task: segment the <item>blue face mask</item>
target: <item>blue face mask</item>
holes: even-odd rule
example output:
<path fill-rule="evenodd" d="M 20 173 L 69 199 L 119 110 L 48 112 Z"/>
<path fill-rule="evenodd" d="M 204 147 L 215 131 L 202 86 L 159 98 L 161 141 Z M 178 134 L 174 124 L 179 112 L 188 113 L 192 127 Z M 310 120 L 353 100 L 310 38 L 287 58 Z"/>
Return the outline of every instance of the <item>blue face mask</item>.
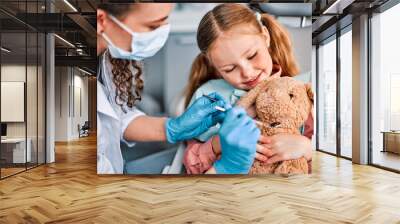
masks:
<path fill-rule="evenodd" d="M 103 32 L 102 35 L 108 44 L 108 48 L 112 57 L 115 58 L 131 60 L 140 61 L 144 59 L 152 56 L 156 54 L 164 45 L 168 37 L 170 29 L 170 24 L 163 25 L 153 31 L 140 33 L 134 32 L 128 27 L 113 16 L 109 15 L 110 18 L 118 25 L 132 36 L 131 47 L 131 51 L 127 51 L 120 48 L 114 45 L 109 37 Z"/>

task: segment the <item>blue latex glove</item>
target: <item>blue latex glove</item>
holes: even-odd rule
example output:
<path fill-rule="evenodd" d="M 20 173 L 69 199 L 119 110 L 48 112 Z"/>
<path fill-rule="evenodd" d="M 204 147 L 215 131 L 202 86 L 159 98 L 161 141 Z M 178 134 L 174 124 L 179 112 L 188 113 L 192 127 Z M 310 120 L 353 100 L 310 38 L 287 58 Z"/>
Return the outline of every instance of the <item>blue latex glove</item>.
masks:
<path fill-rule="evenodd" d="M 165 125 L 167 141 L 171 143 L 177 143 L 175 142 L 191 139 L 201 134 L 224 119 L 225 113 L 218 110 L 214 108 L 217 106 L 228 109 L 231 108 L 231 105 L 225 102 L 222 96 L 216 93 L 212 93 L 207 96 L 214 98 L 218 101 L 214 102 L 204 96 L 199 98 L 180 116 L 176 118 L 168 118 Z"/>
<path fill-rule="evenodd" d="M 256 150 L 256 145 L 260 135 L 260 131 L 253 120 L 247 115 L 244 109 L 235 107 L 227 111 L 226 116 L 221 126 L 219 133 L 221 148 L 221 158 L 213 164 L 217 174 L 248 174 L 249 171 L 254 161 Z"/>

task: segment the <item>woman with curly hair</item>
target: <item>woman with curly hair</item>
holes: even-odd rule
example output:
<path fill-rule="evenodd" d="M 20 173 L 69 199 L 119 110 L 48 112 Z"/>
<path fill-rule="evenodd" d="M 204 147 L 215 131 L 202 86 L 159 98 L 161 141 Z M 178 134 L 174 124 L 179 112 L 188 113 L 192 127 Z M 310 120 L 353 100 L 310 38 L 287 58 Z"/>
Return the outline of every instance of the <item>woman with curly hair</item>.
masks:
<path fill-rule="evenodd" d="M 207 97 L 200 97 L 180 116 L 175 118 L 153 117 L 146 115 L 135 107 L 135 103 L 141 100 L 141 90 L 143 89 L 142 70 L 139 62 L 145 58 L 153 56 L 166 42 L 169 31 L 168 16 L 173 8 L 173 4 L 147 3 L 128 3 L 124 4 L 100 4 L 97 11 L 97 46 L 98 64 L 97 89 L 98 101 L 97 116 L 98 124 L 97 173 L 102 174 L 123 174 L 123 160 L 120 147 L 120 140 L 132 146 L 138 141 L 166 141 L 173 143 L 190 139 L 204 132 L 219 122 L 222 126 L 220 136 L 224 143 L 223 148 L 234 152 L 223 156 L 226 166 L 233 166 L 239 163 L 235 159 L 239 157 L 242 163 L 250 164 L 254 160 L 256 143 L 259 137 L 260 132 L 250 117 L 246 115 L 244 111 L 237 108 L 231 108 L 219 94 L 212 93 Z M 244 146 L 238 142 L 238 138 L 231 138 L 234 133 L 240 133 L 248 143 Z M 220 108 L 225 108 L 226 112 L 219 111 Z"/>

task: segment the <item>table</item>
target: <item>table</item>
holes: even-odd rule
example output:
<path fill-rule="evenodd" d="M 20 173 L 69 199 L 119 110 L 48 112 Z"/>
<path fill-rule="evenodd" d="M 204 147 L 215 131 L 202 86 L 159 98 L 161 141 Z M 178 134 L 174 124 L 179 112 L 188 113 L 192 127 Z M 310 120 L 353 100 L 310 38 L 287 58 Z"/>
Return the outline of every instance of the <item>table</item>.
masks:
<path fill-rule="evenodd" d="M 31 162 L 31 156 L 32 158 L 31 149 L 32 142 L 30 138 L 24 139 L 26 138 L 7 138 L 5 139 L 1 139 L 1 159 L 5 160 L 6 163 L 22 163 Z M 26 142 L 28 143 L 25 152 L 25 146 Z"/>
<path fill-rule="evenodd" d="M 382 152 L 390 152 L 398 154 L 400 154 L 400 131 L 384 131 L 380 132 L 383 133 L 383 148 Z"/>

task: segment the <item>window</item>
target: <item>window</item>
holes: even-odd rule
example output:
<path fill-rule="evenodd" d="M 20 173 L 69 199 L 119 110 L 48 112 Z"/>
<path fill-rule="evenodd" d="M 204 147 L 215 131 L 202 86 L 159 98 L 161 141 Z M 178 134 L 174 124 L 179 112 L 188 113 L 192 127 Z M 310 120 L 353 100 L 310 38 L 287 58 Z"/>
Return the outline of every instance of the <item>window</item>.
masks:
<path fill-rule="evenodd" d="M 393 27 L 397 27 L 400 20 L 400 6 L 399 4 L 381 13 L 374 15 L 371 20 L 372 41 L 371 58 L 372 62 L 371 81 L 371 97 L 370 102 L 371 106 L 370 117 L 372 122 L 371 127 L 372 155 L 370 155 L 373 164 L 397 170 L 400 170 L 400 102 L 399 98 L 400 92 L 400 69 L 398 57 L 398 52 L 400 52 L 400 44 L 399 46 L 400 33 Z"/>
<path fill-rule="evenodd" d="M 324 44 L 319 46 L 318 51 L 318 94 L 318 106 L 317 110 L 318 116 L 318 149 L 324 151 L 337 154 L 336 153 L 336 106 L 336 40 L 334 39 Z"/>
<path fill-rule="evenodd" d="M 351 29 L 340 36 L 340 136 L 340 154 L 345 157 L 352 158 L 352 37 L 351 26 L 350 28 Z"/>
<path fill-rule="evenodd" d="M 2 138 L 0 146 L 0 178 L 4 178 L 11 175 L 18 173 L 45 163 L 45 60 L 46 56 L 45 49 L 45 34 L 27 25 L 13 17 L 3 12 L 0 12 L 0 83 L 1 96 L 0 101 L 0 111 L 2 115 L 0 122 L 2 126 Z M 43 9 L 44 1 L 35 1 L 31 2 L 21 1 L 2 1 L 1 7 L 5 6 L 10 10 L 15 10 L 19 12 L 19 16 L 28 15 L 25 13 L 40 13 Z"/>

